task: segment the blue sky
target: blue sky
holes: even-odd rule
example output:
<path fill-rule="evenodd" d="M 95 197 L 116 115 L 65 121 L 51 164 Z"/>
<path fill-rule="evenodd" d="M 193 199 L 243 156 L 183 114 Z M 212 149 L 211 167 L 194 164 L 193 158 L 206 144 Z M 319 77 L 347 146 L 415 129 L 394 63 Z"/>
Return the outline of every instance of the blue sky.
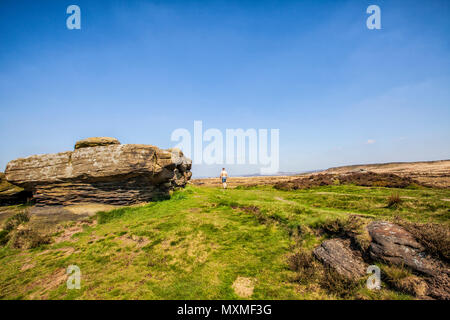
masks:
<path fill-rule="evenodd" d="M 145 143 L 167 148 L 173 146 L 169 136 L 177 127 L 193 130 L 193 120 L 202 120 L 205 129 L 250 128 L 280 129 L 280 170 L 295 172 L 348 164 L 399 161 L 450 159 L 450 3 L 446 1 L 98 1 L 35 1 L 1 0 L 0 8 L 0 172 L 12 158 L 71 150 L 76 140 L 92 136 L 112 136 L 124 143 Z M 66 7 L 76 3 L 81 9 L 81 30 L 67 30 L 66 25 Z M 371 3 L 381 7 L 381 30 L 368 30 L 366 9 Z M 217 166 L 194 166 L 194 176 L 217 175 Z M 258 173 L 257 166 L 233 166 L 231 174 Z"/>

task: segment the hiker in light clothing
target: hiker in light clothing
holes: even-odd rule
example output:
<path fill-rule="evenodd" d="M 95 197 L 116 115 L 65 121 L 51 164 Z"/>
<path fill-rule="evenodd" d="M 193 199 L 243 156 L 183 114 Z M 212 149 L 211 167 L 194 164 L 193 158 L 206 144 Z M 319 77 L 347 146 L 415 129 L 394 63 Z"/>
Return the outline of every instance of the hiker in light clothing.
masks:
<path fill-rule="evenodd" d="M 221 181 L 222 179 L 223 188 L 225 189 L 227 188 L 227 184 L 226 182 L 228 177 L 228 173 L 227 172 L 224 167 L 223 169 L 222 167 L 222 170 L 220 175 Z"/>

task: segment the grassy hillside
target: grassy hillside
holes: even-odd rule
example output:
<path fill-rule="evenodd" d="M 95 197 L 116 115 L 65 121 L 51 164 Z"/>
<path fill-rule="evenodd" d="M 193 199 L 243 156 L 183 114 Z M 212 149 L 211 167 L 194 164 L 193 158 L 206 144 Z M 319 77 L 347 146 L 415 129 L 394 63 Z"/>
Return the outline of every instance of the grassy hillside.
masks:
<path fill-rule="evenodd" d="M 351 285 L 351 289 L 331 290 L 320 276 L 312 276 L 308 270 L 293 266 L 292 257 L 295 252 L 309 252 L 330 234 L 323 232 L 338 219 L 344 224 L 352 214 L 361 218 L 393 220 L 396 216 L 411 222 L 435 222 L 448 225 L 450 220 L 450 190 L 423 188 L 409 189 L 375 188 L 338 185 L 291 191 L 277 190 L 269 186 L 247 187 L 225 190 L 217 188 L 190 186 L 174 193 L 171 199 L 137 207 L 123 208 L 98 214 L 83 223 L 73 222 L 67 223 L 64 229 L 52 235 L 53 243 L 26 250 L 14 249 L 9 246 L 0 248 L 0 298 L 5 299 L 237 299 L 247 297 L 253 299 L 334 299 L 338 298 L 389 299 L 410 299 L 409 295 L 393 289 L 386 283 L 380 291 L 365 290 L 364 282 Z M 65 269 L 72 264 L 79 266 L 82 273 L 81 290 L 67 290 Z M 396 206 L 388 206 L 388 197 L 397 191 L 403 201 Z"/>

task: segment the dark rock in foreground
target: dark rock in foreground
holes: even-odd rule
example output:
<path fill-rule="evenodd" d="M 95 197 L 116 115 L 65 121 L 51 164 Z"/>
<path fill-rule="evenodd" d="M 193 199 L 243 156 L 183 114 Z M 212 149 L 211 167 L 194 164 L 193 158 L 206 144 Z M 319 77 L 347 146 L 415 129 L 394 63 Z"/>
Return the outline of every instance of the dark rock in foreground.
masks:
<path fill-rule="evenodd" d="M 313 251 L 316 258 L 329 268 L 333 269 L 342 276 L 349 279 L 356 279 L 365 275 L 366 267 L 362 258 L 354 253 L 350 248 L 350 243 L 340 239 L 333 239 L 325 241 Z"/>
<path fill-rule="evenodd" d="M 374 221 L 368 225 L 367 229 L 372 239 L 372 241 L 369 248 L 371 257 L 375 260 L 382 261 L 397 265 L 404 265 L 416 271 L 430 275 L 435 275 L 437 268 L 437 262 L 427 256 L 424 247 L 416 241 L 412 235 L 400 226 L 384 221 Z"/>
<path fill-rule="evenodd" d="M 370 247 L 370 254 L 372 258 L 377 261 L 381 261 L 400 266 L 406 266 L 418 273 L 424 275 L 428 285 L 427 294 L 433 298 L 450 300 L 450 271 L 447 265 L 441 261 L 435 259 L 430 256 L 422 245 L 418 243 L 410 233 L 400 226 L 384 221 L 374 221 L 368 225 L 368 231 L 372 239 Z"/>
<path fill-rule="evenodd" d="M 184 187 L 191 176 L 191 160 L 185 157 L 181 151 L 177 149 L 163 150 L 151 145 L 118 144 L 112 138 L 108 141 L 101 137 L 102 141 L 95 141 L 76 143 L 80 147 L 73 151 L 54 154 L 37 155 L 15 160 L 8 163 L 6 170 L 6 178 L 9 182 L 19 186 L 32 193 L 37 205 L 67 205 L 79 203 L 101 203 L 119 205 L 126 205 L 163 198 L 169 196 L 169 191 L 177 187 Z M 96 143 L 107 143 L 107 145 L 89 146 L 89 142 Z"/>

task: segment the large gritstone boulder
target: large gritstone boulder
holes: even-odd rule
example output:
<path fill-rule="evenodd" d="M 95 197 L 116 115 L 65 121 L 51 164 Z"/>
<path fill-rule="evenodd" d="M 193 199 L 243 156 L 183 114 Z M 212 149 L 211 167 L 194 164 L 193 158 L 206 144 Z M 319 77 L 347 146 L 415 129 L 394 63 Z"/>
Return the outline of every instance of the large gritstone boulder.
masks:
<path fill-rule="evenodd" d="M 370 246 L 370 252 L 371 258 L 377 261 L 381 261 L 401 266 L 406 266 L 418 273 L 426 276 L 428 287 L 427 294 L 433 298 L 450 300 L 450 269 L 446 264 L 428 255 L 424 247 L 414 239 L 410 233 L 400 226 L 384 221 L 374 221 L 368 225 L 368 231 L 372 239 Z"/>
<path fill-rule="evenodd" d="M 105 140 L 106 145 L 94 146 L 87 145 L 85 140 L 77 143 L 78 148 L 72 151 L 53 154 L 37 155 L 11 161 L 7 165 L 5 174 L 8 181 L 25 189 L 32 192 L 37 205 L 67 205 L 79 203 L 102 203 L 118 205 L 128 205 L 167 197 L 170 190 L 176 187 L 184 187 L 191 176 L 191 160 L 185 157 L 179 149 L 163 150 L 151 145 L 118 144 L 111 138 Z"/>

